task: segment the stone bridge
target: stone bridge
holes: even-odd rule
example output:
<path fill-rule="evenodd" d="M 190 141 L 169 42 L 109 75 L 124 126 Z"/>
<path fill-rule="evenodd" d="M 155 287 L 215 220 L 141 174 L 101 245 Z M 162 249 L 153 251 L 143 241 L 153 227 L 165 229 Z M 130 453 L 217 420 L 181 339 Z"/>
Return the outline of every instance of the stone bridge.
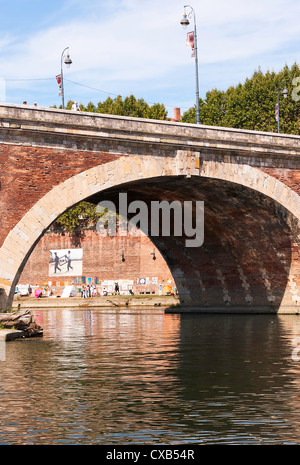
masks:
<path fill-rule="evenodd" d="M 200 247 L 185 247 L 185 238 L 173 235 L 167 237 L 160 235 L 151 238 L 166 260 L 177 286 L 182 305 L 187 309 L 196 308 L 200 311 L 215 312 L 298 313 L 300 308 L 299 244 L 300 196 L 300 137 L 267 133 L 107 115 L 0 104 L 0 214 L 0 280 L 2 309 L 10 308 L 15 288 L 25 264 L 36 244 L 52 223 L 64 212 L 75 204 L 85 199 L 95 202 L 102 200 L 116 201 L 120 192 L 126 192 L 130 201 L 139 200 L 147 203 L 158 200 L 204 201 L 205 211 L 204 244 Z"/>

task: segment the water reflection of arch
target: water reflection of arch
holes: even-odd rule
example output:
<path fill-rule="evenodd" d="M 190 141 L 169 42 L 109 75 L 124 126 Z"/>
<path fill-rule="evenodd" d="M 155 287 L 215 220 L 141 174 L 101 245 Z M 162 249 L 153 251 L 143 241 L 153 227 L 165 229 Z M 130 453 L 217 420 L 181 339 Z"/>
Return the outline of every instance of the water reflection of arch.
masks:
<path fill-rule="evenodd" d="M 292 341 L 295 335 L 300 336 L 299 315 L 197 315 L 181 315 L 179 352 L 178 381 L 181 387 L 182 399 L 187 407 L 186 416 L 191 415 L 190 422 L 186 421 L 186 426 L 199 440 L 220 443 L 224 442 L 258 444 L 298 444 L 300 440 L 299 425 L 299 391 L 300 373 L 299 362 L 295 363 L 291 358 L 293 347 Z"/>

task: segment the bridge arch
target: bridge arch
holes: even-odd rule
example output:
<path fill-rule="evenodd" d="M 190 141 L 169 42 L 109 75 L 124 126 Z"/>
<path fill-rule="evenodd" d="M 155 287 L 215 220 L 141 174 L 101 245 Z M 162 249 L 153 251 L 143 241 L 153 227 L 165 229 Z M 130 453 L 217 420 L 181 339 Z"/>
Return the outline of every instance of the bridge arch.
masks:
<path fill-rule="evenodd" d="M 189 185 L 193 182 L 193 186 L 200 180 L 208 183 L 211 181 L 223 183 L 225 191 L 228 185 L 238 186 L 247 190 L 244 195 L 245 199 L 250 191 L 258 193 L 264 197 L 270 199 L 290 213 L 297 223 L 300 219 L 300 196 L 283 183 L 257 168 L 244 164 L 206 160 L 201 160 L 201 153 L 184 150 L 177 150 L 174 156 L 161 157 L 130 155 L 108 163 L 91 168 L 72 177 L 54 187 L 33 206 L 10 232 L 6 238 L 0 250 L 0 265 L 1 287 L 5 288 L 7 308 L 12 304 L 14 288 L 17 283 L 28 258 L 38 241 L 53 222 L 64 212 L 79 202 L 100 193 L 107 192 L 112 189 L 121 189 L 131 183 L 148 183 L 152 180 L 170 179 L 172 184 L 175 179 L 183 180 L 185 188 L 189 189 Z M 201 287 L 201 298 L 196 298 L 190 290 L 184 272 L 171 254 L 165 254 L 162 250 L 178 288 L 183 304 L 200 304 L 207 305 L 207 288 L 201 275 L 201 267 L 193 263 L 192 269 L 195 286 Z M 227 288 L 226 278 L 220 269 L 216 266 L 217 274 L 213 279 L 218 281 L 221 290 L 220 301 L 222 305 L 230 306 L 232 300 Z M 297 305 L 300 299 L 295 288 L 291 267 L 285 263 L 285 257 L 279 260 L 282 264 L 286 275 L 284 284 L 290 284 L 291 290 L 290 303 Z M 248 291 L 249 285 L 244 270 L 237 266 L 240 282 L 244 292 L 243 297 L 245 304 L 251 305 L 253 301 L 253 295 Z M 275 299 L 269 285 L 269 274 L 262 268 L 261 272 L 266 292 L 266 303 L 273 304 Z M 188 263 L 193 260 L 191 252 L 187 251 L 186 258 Z M 154 241 L 158 248 L 162 248 L 162 240 L 158 239 Z M 174 239 L 174 247 L 180 248 L 180 243 Z M 213 184 L 206 184 L 207 192 Z M 210 260 L 214 263 L 214 256 L 210 255 Z M 212 303 L 216 307 L 217 301 Z"/>

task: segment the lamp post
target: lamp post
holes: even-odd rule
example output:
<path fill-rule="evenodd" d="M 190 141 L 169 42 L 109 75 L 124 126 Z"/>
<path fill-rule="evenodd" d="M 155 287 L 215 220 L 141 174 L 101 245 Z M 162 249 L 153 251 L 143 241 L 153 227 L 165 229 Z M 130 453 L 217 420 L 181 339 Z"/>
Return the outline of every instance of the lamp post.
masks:
<path fill-rule="evenodd" d="M 70 49 L 67 46 L 63 51 L 61 57 L 61 88 L 62 102 L 62 106 L 63 110 L 65 108 L 64 101 L 64 91 L 63 72 L 63 60 L 64 58 L 64 62 L 68 68 L 69 68 L 72 63 L 72 61 L 70 58 L 70 57 L 69 53 L 65 55 L 66 50 Z"/>
<path fill-rule="evenodd" d="M 184 5 L 184 14 L 182 19 L 180 23 L 185 29 L 190 23 L 189 19 L 192 15 L 193 16 L 194 22 L 194 49 L 195 67 L 196 89 L 196 124 L 200 124 L 199 98 L 199 88 L 198 67 L 198 58 L 197 41 L 196 20 L 196 16 L 194 11 L 192 7 L 188 5 Z M 186 13 L 186 8 L 190 9 L 188 16 Z"/>
<path fill-rule="evenodd" d="M 282 88 L 282 83 L 278 86 L 277 91 L 277 97 L 276 114 L 275 112 L 278 125 L 278 133 L 280 133 L 280 112 L 279 101 L 280 91 Z M 286 85 L 282 91 L 284 98 L 287 98 L 288 92 L 287 87 L 286 89 Z"/>

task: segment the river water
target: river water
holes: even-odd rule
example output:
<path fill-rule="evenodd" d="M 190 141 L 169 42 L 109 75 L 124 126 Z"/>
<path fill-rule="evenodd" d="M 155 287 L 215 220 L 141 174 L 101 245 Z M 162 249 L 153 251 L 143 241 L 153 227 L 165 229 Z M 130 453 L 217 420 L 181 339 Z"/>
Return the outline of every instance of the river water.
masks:
<path fill-rule="evenodd" d="M 5 360 L 0 362 L 0 444 L 41 444 L 60 445 L 89 444 L 110 445 L 143 444 L 300 444 L 300 358 L 297 347 L 300 340 L 300 316 L 232 315 L 187 315 L 165 314 L 162 308 L 146 309 L 48 309 L 33 311 L 37 321 L 44 329 L 44 337 L 7 342 L 5 346 Z"/>

